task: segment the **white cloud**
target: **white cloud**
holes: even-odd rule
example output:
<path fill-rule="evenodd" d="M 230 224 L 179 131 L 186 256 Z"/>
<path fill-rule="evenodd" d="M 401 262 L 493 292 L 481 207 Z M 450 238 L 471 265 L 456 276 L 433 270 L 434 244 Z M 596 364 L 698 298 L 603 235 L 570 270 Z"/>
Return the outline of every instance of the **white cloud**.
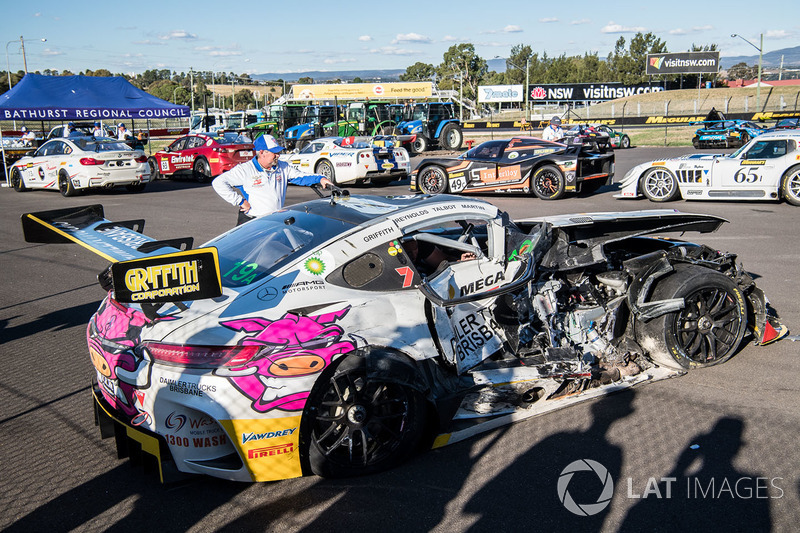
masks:
<path fill-rule="evenodd" d="M 41 12 L 38 12 L 33 15 L 35 17 L 40 17 L 42 16 Z"/>
<path fill-rule="evenodd" d="M 322 62 L 325 64 L 330 64 L 350 63 L 354 63 L 357 61 L 356 60 L 352 58 L 344 59 L 334 59 L 328 58 L 330 59 L 326 59 Z"/>
<path fill-rule="evenodd" d="M 768 30 L 764 35 L 765 38 L 776 39 L 781 39 L 793 37 L 793 33 L 785 30 Z"/>
<path fill-rule="evenodd" d="M 46 48 L 41 53 L 46 56 L 56 56 L 63 55 L 63 52 Z"/>
<path fill-rule="evenodd" d="M 503 30 L 504 33 L 518 33 L 523 31 L 522 28 L 516 25 L 507 25 Z"/>
<path fill-rule="evenodd" d="M 163 34 L 159 35 L 159 39 L 164 40 L 192 40 L 197 39 L 197 35 L 188 32 L 184 30 L 173 30 L 167 34 Z"/>
<path fill-rule="evenodd" d="M 404 56 L 413 55 L 421 53 L 420 51 L 405 49 L 389 46 L 369 50 L 372 53 L 384 55 L 400 55 Z"/>
<path fill-rule="evenodd" d="M 140 45 L 165 46 L 168 44 L 166 42 L 162 42 L 154 41 L 147 39 L 148 40 L 140 41 L 133 41 L 133 44 Z"/>
<path fill-rule="evenodd" d="M 373 39 L 371 36 L 367 35 L 363 35 L 359 37 L 358 36 L 358 40 L 362 42 L 369 42 L 373 40 Z"/>
<path fill-rule="evenodd" d="M 694 33 L 699 33 L 707 31 L 714 29 L 712 25 L 704 25 L 702 26 L 695 26 L 688 30 L 680 28 L 673 29 L 668 32 L 671 35 L 686 35 Z"/>
<path fill-rule="evenodd" d="M 542 23 L 552 23 L 560 21 L 559 20 L 559 19 L 554 17 L 551 17 L 547 18 L 543 18 L 539 19 L 539 22 Z"/>
<path fill-rule="evenodd" d="M 396 44 L 404 42 L 431 43 L 432 39 L 426 36 L 420 34 L 414 33 L 409 33 L 405 34 L 397 34 L 396 38 L 392 42 L 392 44 Z"/>
<path fill-rule="evenodd" d="M 589 19 L 584 18 L 584 19 L 575 20 L 571 21 L 570 25 L 578 25 L 587 24 L 591 22 L 591 20 Z"/>
<path fill-rule="evenodd" d="M 447 35 L 442 38 L 442 42 L 456 42 L 464 40 L 451 35 Z"/>
<path fill-rule="evenodd" d="M 241 51 L 230 51 L 217 50 L 209 52 L 209 55 L 215 57 L 222 57 L 239 56 L 243 55 Z"/>
<path fill-rule="evenodd" d="M 696 26 L 691 29 L 694 31 L 700 32 L 703 31 L 708 31 L 713 29 L 715 28 L 711 25 L 705 25 L 701 26 Z"/>
<path fill-rule="evenodd" d="M 617 24 L 612 21 L 610 21 L 607 25 L 600 29 L 602 33 L 634 33 L 646 31 L 646 28 L 642 27 L 627 27 Z"/>
<path fill-rule="evenodd" d="M 686 35 L 688 32 L 685 30 L 678 28 L 677 29 L 673 29 L 668 32 L 671 35 Z"/>

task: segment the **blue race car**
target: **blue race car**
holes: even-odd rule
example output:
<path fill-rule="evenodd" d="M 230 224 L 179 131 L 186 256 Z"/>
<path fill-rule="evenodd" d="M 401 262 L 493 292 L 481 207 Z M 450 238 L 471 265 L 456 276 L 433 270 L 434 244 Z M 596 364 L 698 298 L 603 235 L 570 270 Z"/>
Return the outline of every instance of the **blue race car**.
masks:
<path fill-rule="evenodd" d="M 750 121 L 738 120 L 726 120 L 723 114 L 712 108 L 705 120 L 699 123 L 701 127 L 696 131 L 692 141 L 693 146 L 697 149 L 718 147 L 733 148 L 742 146 L 765 131 L 763 127 Z"/>

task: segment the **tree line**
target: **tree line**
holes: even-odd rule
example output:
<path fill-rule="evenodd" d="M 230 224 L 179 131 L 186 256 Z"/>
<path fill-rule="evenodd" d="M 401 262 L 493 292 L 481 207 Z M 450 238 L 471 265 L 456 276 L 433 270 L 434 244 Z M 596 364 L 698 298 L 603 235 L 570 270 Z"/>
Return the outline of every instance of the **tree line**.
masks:
<path fill-rule="evenodd" d="M 646 33 L 639 32 L 628 41 L 620 36 L 611 52 L 602 60 L 596 52 L 573 56 L 562 55 L 551 57 L 544 51 L 541 55 L 529 45 L 521 44 L 513 46 L 507 59 L 505 72 L 490 71 L 486 59 L 477 55 L 474 44 L 462 43 L 451 46 L 443 55 L 443 61 L 438 65 L 417 62 L 407 67 L 400 77 L 400 81 L 432 81 L 439 89 L 460 91 L 466 99 L 474 100 L 479 85 L 499 85 L 524 84 L 527 78 L 530 84 L 620 82 L 629 84 L 678 80 L 678 75 L 662 76 L 652 80 L 645 73 L 647 54 L 668 52 L 666 43 L 650 32 Z M 193 95 L 196 108 L 217 99 L 218 107 L 233 109 L 242 110 L 261 107 L 263 100 L 259 101 L 249 89 L 236 90 L 234 85 L 286 85 L 283 79 L 266 81 L 254 80 L 246 73 L 198 71 L 178 72 L 167 69 L 152 69 L 133 75 L 122 73 L 112 74 L 108 69 L 86 70 L 78 74 L 89 76 L 122 76 L 136 86 L 164 100 L 189 106 Z M 233 85 L 234 97 L 214 95 L 208 86 L 214 84 Z M 751 72 L 752 68 L 740 63 L 729 70 L 729 79 L 735 79 Z M 710 74 L 699 79 L 693 75 L 686 78 L 686 87 L 696 87 L 698 82 L 716 81 L 716 75 Z M 63 71 L 44 69 L 41 74 L 57 76 L 74 75 L 69 69 Z M 692 51 L 717 51 L 717 44 L 703 45 L 692 45 Z M 4 71 L 0 80 L 0 94 L 8 90 L 8 74 Z M 12 87 L 24 76 L 23 70 L 10 74 Z M 306 84 L 315 83 L 312 78 L 303 77 L 297 83 Z M 364 81 L 356 77 L 353 82 Z"/>

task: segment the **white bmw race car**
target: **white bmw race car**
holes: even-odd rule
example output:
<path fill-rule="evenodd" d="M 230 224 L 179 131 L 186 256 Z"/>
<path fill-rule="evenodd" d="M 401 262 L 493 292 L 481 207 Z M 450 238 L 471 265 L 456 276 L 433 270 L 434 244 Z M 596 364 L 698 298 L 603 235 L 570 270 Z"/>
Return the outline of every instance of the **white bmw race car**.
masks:
<path fill-rule="evenodd" d="M 297 152 L 282 155 L 281 159 L 302 171 L 323 175 L 338 185 L 344 184 L 363 183 L 368 180 L 373 184 L 382 184 L 408 177 L 411 171 L 410 158 L 406 149 L 400 146 L 400 142 L 396 138 L 379 136 L 374 138 L 344 137 L 331 137 L 316 139 Z"/>
<path fill-rule="evenodd" d="M 142 192 L 150 179 L 150 171 L 145 154 L 141 151 L 135 150 L 123 142 L 108 138 L 80 137 L 55 138 L 46 142 L 30 155 L 23 157 L 11 167 L 9 176 L 12 187 L 19 192 L 31 189 L 46 189 L 59 190 L 64 197 L 72 196 L 85 189 L 124 186 L 131 192 Z"/>
<path fill-rule="evenodd" d="M 671 159 L 652 161 L 638 165 L 629 171 L 622 180 L 621 193 L 614 196 L 618 198 L 637 198 L 643 195 L 652 201 L 663 202 L 677 199 L 740 200 L 778 200 L 782 198 L 793 205 L 800 205 L 800 130 L 795 129 L 762 134 L 749 142 L 730 155 L 718 154 L 694 154 Z"/>

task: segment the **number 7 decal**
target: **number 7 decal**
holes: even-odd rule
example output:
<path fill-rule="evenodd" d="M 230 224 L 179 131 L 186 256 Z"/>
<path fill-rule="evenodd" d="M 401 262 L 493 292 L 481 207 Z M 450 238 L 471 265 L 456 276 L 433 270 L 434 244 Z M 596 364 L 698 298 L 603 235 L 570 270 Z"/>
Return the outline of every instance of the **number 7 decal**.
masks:
<path fill-rule="evenodd" d="M 395 270 L 399 275 L 404 276 L 402 288 L 406 288 L 411 287 L 414 275 L 414 271 L 410 267 L 406 266 L 404 267 L 396 268 Z"/>

